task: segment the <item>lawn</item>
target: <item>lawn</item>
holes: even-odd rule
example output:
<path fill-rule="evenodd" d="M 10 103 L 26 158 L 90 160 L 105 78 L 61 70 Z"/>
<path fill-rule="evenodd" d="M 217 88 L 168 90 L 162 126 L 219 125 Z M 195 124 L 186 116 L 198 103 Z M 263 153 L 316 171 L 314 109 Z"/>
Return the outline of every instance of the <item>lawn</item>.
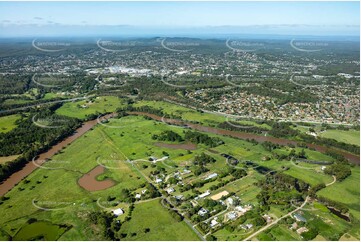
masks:
<path fill-rule="evenodd" d="M 160 199 L 151 201 L 135 205 L 131 220 L 124 223 L 121 228 L 121 233 L 127 234 L 126 240 L 151 240 L 155 241 L 164 240 L 185 240 L 190 241 L 199 240 L 198 236 L 187 225 L 184 221 L 179 222 L 174 219 L 167 210 L 160 203 Z M 151 229 L 147 234 L 144 230 L 147 228 Z"/>
<path fill-rule="evenodd" d="M 21 116 L 17 114 L 13 114 L 15 115 L 12 115 L 0 117 L 0 133 L 5 133 L 10 131 L 16 127 L 16 121 L 20 119 L 21 117 Z"/>

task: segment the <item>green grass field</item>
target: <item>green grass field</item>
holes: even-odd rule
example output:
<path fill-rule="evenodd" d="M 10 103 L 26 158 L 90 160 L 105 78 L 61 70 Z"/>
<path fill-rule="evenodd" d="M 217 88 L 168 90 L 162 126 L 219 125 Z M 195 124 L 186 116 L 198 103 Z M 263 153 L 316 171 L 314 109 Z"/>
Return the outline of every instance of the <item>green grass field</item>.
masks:
<path fill-rule="evenodd" d="M 29 224 L 27 224 L 19 230 L 13 239 L 16 240 L 26 241 L 33 240 L 57 240 L 61 235 L 63 233 L 66 231 L 66 228 L 62 228 L 57 225 L 54 225 L 48 222 L 40 221 L 37 222 Z"/>
<path fill-rule="evenodd" d="M 132 219 L 124 223 L 121 229 L 121 233 L 127 234 L 126 240 L 151 240 L 155 241 L 164 240 L 185 240 L 190 241 L 199 240 L 198 236 L 187 225 L 184 221 L 180 222 L 176 221 L 164 207 L 160 203 L 160 198 L 155 200 L 139 204 L 136 205 L 132 215 Z M 151 230 L 147 233 L 144 233 L 145 228 L 149 228 Z M 136 233 L 137 234 L 132 236 L 132 233 Z"/>
<path fill-rule="evenodd" d="M 19 116 L 21 115 L 15 114 L 13 115 L 12 115 L 0 117 L 0 133 L 5 133 L 10 131 L 16 127 L 17 126 L 15 122 L 22 117 Z"/>
<path fill-rule="evenodd" d="M 114 112 L 117 108 L 122 106 L 121 99 L 111 96 L 102 96 L 94 98 L 94 101 L 85 100 L 74 102 L 68 102 L 63 104 L 63 106 L 56 110 L 57 114 L 81 119 L 85 119 L 86 115 L 95 114 L 100 113 L 98 114 L 109 112 Z"/>
<path fill-rule="evenodd" d="M 341 130 L 327 130 L 321 133 L 320 136 L 326 138 L 334 139 L 340 142 L 348 143 L 350 144 L 354 144 L 360 146 L 360 131 L 358 130 L 353 130 L 351 129 L 347 131 Z"/>
<path fill-rule="evenodd" d="M 360 209 L 359 211 L 360 203 L 360 172 L 359 167 L 354 167 L 356 168 L 352 168 L 352 174 L 344 180 L 340 182 L 337 182 L 331 186 L 327 187 L 323 189 L 316 194 L 323 196 L 332 200 L 337 201 L 343 203 L 349 207 L 350 211 L 355 217 L 359 218 L 360 214 Z"/>
<path fill-rule="evenodd" d="M 270 234 L 278 241 L 289 241 L 302 240 L 302 237 L 300 236 L 295 232 L 286 227 L 286 225 L 277 225 L 271 228 Z M 262 235 L 262 233 L 256 238 L 262 239 L 260 238 L 265 238 L 268 236 Z M 265 233 L 264 231 L 263 233 Z"/>

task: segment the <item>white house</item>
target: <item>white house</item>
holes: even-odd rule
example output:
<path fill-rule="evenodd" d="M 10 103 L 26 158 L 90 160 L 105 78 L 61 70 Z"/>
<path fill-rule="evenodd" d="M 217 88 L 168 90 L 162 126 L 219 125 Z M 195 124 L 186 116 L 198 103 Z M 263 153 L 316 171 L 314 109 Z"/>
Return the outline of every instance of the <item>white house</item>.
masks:
<path fill-rule="evenodd" d="M 234 203 L 233 199 L 229 197 L 230 198 L 226 198 L 228 199 L 226 200 L 229 205 L 233 205 L 233 201 Z"/>
<path fill-rule="evenodd" d="M 203 198 L 209 195 L 210 195 L 210 191 L 208 190 L 204 193 L 199 195 L 198 198 Z"/>
<path fill-rule="evenodd" d="M 219 224 L 216 220 L 216 218 L 212 220 L 211 219 L 210 225 L 212 228 Z"/>
<path fill-rule="evenodd" d="M 207 180 L 217 177 L 219 175 L 217 173 L 213 173 L 211 174 L 207 177 L 204 179 Z"/>
<path fill-rule="evenodd" d="M 118 216 L 124 214 L 124 212 L 121 208 L 117 208 L 119 209 L 112 210 L 113 214 L 116 216 Z"/>
<path fill-rule="evenodd" d="M 175 191 L 174 188 L 171 187 L 166 190 L 168 194 L 170 194 L 174 192 Z"/>
<path fill-rule="evenodd" d="M 208 210 L 207 210 L 203 208 L 202 208 L 198 211 L 198 215 L 203 216 L 208 213 Z"/>
<path fill-rule="evenodd" d="M 233 220 L 237 218 L 237 213 L 235 212 L 231 212 L 227 214 L 228 219 Z"/>

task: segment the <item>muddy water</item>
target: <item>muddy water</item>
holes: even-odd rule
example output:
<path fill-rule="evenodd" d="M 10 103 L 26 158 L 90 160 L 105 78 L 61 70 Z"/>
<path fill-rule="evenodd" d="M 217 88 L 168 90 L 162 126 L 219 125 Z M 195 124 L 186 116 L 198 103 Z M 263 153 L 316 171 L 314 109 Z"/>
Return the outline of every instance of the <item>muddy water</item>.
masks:
<path fill-rule="evenodd" d="M 201 125 L 174 119 L 166 119 L 156 115 L 142 112 L 130 112 L 130 114 L 145 115 L 155 120 L 162 121 L 167 123 L 180 125 L 187 126 L 191 128 L 199 131 L 208 132 L 220 135 L 226 135 L 237 138 L 244 139 L 253 139 L 259 142 L 263 142 L 268 141 L 276 144 L 285 145 L 291 144 L 295 146 L 298 142 L 281 138 L 277 138 L 269 136 L 263 136 L 255 134 L 235 131 L 226 130 L 217 128 L 203 126 Z M 338 153 L 342 155 L 351 162 L 358 165 L 360 164 L 360 157 L 354 154 L 349 153 L 335 148 L 329 148 L 319 145 L 306 143 L 308 147 L 313 148 L 318 151 L 324 153 L 328 150 L 331 150 Z"/>
<path fill-rule="evenodd" d="M 93 127 L 99 122 L 95 119 L 96 120 L 87 121 L 70 136 L 65 139 L 57 144 L 53 146 L 47 151 L 39 155 L 37 159 L 33 161 L 35 162 L 30 161 L 19 171 L 14 173 L 7 179 L 0 184 L 0 196 L 4 195 L 9 191 L 18 183 L 27 176 L 37 169 L 40 165 L 44 163 L 46 159 L 49 159 L 69 144 L 81 136 Z M 100 119 L 101 120 L 107 118 L 113 117 L 115 114 L 109 114 Z"/>
<path fill-rule="evenodd" d="M 78 181 L 79 186 L 89 191 L 95 191 L 102 190 L 106 189 L 115 185 L 115 182 L 110 179 L 106 179 L 102 181 L 100 181 L 96 180 L 96 177 L 101 174 L 105 172 L 105 168 L 104 167 L 99 165 L 86 174 L 83 175 Z"/>
<path fill-rule="evenodd" d="M 174 149 L 192 150 L 193 150 L 197 149 L 197 145 L 192 143 L 178 144 L 171 144 L 159 142 L 153 144 L 155 145 L 155 146 L 167 148 Z"/>

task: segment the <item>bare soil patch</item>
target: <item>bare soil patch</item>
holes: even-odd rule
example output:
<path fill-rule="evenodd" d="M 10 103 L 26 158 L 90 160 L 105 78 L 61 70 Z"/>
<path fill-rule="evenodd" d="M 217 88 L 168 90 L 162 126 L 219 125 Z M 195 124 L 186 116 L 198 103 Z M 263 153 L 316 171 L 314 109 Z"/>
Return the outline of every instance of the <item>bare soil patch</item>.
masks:
<path fill-rule="evenodd" d="M 96 177 L 101 174 L 105 172 L 105 168 L 104 167 L 99 165 L 94 168 L 89 172 L 83 175 L 78 181 L 79 186 L 89 191 L 95 191 L 102 190 L 106 189 L 115 185 L 114 181 L 110 179 L 106 179 L 102 181 L 100 181 L 96 180 Z"/>

